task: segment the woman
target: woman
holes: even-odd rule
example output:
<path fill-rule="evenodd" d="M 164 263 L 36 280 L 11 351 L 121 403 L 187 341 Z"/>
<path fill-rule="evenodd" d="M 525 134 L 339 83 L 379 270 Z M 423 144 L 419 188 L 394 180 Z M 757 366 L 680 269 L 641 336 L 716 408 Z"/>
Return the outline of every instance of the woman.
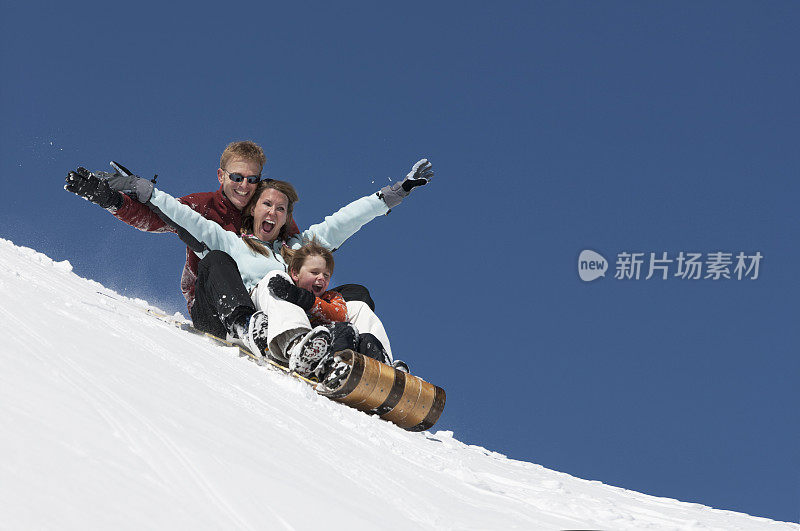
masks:
<path fill-rule="evenodd" d="M 416 163 L 404 180 L 383 188 L 378 193 L 360 198 L 297 235 L 287 236 L 294 204 L 299 199 L 291 183 L 268 179 L 260 182 L 252 198 L 243 211 L 242 235 L 237 235 L 224 229 L 162 191 L 154 188 L 150 181 L 138 178 L 131 186 L 136 199 L 147 204 L 172 223 L 186 231 L 204 247 L 201 251 L 194 251 L 203 259 L 199 265 L 195 305 L 201 304 L 199 314 L 210 320 L 219 320 L 234 338 L 241 339 L 255 352 L 262 354 L 268 348 L 271 355 L 281 361 L 288 361 L 290 369 L 305 375 L 311 374 L 319 363 L 328 353 L 332 337 L 326 326 L 312 327 L 303 309 L 289 301 L 275 295 L 269 288 L 269 280 L 279 275 L 291 280 L 280 249 L 284 246 L 297 250 L 304 242 L 314 240 L 329 250 L 335 250 L 366 223 L 396 206 L 417 186 L 426 184 L 433 176 L 430 162 L 423 159 Z"/>

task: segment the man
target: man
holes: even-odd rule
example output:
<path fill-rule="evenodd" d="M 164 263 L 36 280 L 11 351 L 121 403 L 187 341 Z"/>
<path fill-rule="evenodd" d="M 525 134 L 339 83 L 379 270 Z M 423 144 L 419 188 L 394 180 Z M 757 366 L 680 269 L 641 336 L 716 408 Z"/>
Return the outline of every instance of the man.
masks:
<path fill-rule="evenodd" d="M 203 326 L 209 320 L 198 314 L 194 305 L 200 260 L 192 248 L 191 238 L 164 220 L 146 205 L 117 190 L 103 178 L 110 178 L 113 184 L 113 175 L 102 172 L 96 172 L 100 179 L 85 170 L 82 174 L 79 169 L 78 176 L 72 171 L 67 179 L 66 189 L 91 201 L 106 209 L 123 222 L 145 232 L 177 232 L 187 243 L 186 260 L 181 277 L 181 290 L 187 301 L 187 307 L 194 323 L 199 328 L 212 334 L 224 337 L 224 331 L 214 326 Z M 260 179 L 266 158 L 261 147 L 250 141 L 230 142 L 221 155 L 217 176 L 220 186 L 217 191 L 194 193 L 178 199 L 204 217 L 217 223 L 225 229 L 239 234 L 242 222 L 242 211 L 252 196 Z M 365 301 L 374 311 L 374 304 L 366 288 L 359 285 L 350 284 L 335 288 L 348 300 Z M 292 222 L 290 235 L 299 233 L 297 226 Z"/>

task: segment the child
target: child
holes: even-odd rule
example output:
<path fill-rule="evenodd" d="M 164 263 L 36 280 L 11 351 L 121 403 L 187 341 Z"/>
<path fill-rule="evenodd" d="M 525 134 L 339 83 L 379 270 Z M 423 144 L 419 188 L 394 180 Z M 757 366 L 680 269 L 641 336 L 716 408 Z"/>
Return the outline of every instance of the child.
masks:
<path fill-rule="evenodd" d="M 331 354 L 348 348 L 387 364 L 393 364 L 388 338 L 380 320 L 365 303 L 356 301 L 346 302 L 338 292 L 327 290 L 334 267 L 333 253 L 315 241 L 311 241 L 295 251 L 284 246 L 281 252 L 287 264 L 287 268 L 294 285 L 282 276 L 275 276 L 269 282 L 268 286 L 273 295 L 299 306 L 305 311 L 308 316 L 312 326 L 326 325 L 331 331 L 332 337 Z M 406 365 L 399 361 L 397 366 L 402 369 Z"/>

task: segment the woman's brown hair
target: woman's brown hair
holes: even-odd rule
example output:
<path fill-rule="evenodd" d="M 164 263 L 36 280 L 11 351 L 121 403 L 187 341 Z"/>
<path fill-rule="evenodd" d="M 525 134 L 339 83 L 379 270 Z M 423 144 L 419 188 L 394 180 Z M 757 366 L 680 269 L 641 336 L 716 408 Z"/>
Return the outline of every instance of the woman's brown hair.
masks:
<path fill-rule="evenodd" d="M 241 233 L 243 235 L 250 235 L 254 234 L 254 222 L 253 211 L 263 192 L 268 189 L 274 189 L 286 196 L 288 201 L 287 210 L 287 218 L 280 230 L 277 239 L 284 241 L 288 240 L 288 232 L 293 220 L 292 215 L 294 203 L 299 202 L 299 197 L 294 187 L 289 182 L 271 179 L 266 179 L 259 182 L 253 195 L 243 210 Z M 246 244 L 255 252 L 266 256 L 270 256 L 270 251 L 265 245 L 258 240 L 251 237 L 242 238 Z"/>

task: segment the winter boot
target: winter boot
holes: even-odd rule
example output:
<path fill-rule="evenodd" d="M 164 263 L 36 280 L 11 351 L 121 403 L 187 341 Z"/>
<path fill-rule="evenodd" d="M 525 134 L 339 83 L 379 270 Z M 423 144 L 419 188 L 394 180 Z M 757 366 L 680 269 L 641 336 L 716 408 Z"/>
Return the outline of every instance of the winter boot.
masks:
<path fill-rule="evenodd" d="M 371 333 L 365 333 L 359 335 L 358 345 L 355 350 L 382 363 L 391 365 L 392 363 L 380 341 Z"/>
<path fill-rule="evenodd" d="M 349 374 L 352 367 L 341 359 L 337 354 L 328 359 L 330 360 L 321 378 L 322 385 L 329 390 L 336 389 L 340 387 L 345 379 Z"/>
<path fill-rule="evenodd" d="M 330 355 L 330 347 L 332 340 L 331 333 L 325 325 L 316 327 L 300 338 L 287 350 L 289 361 L 289 369 L 301 375 L 306 377 L 314 375 L 319 376 L 317 369 L 325 366 L 324 362 Z"/>
<path fill-rule="evenodd" d="M 265 356 L 268 349 L 267 330 L 267 317 L 265 313 L 261 311 L 257 311 L 245 319 L 239 320 L 231 327 L 230 334 L 236 339 L 240 340 L 244 345 L 250 349 L 253 354 L 261 356 Z"/>
<path fill-rule="evenodd" d="M 401 371 L 408 374 L 410 372 L 407 364 L 401 360 L 394 360 L 391 364 L 391 366 L 397 370 Z"/>
<path fill-rule="evenodd" d="M 332 339 L 330 349 L 333 354 L 344 350 L 358 350 L 359 335 L 355 326 L 348 322 L 335 322 L 325 326 L 331 331 Z"/>

